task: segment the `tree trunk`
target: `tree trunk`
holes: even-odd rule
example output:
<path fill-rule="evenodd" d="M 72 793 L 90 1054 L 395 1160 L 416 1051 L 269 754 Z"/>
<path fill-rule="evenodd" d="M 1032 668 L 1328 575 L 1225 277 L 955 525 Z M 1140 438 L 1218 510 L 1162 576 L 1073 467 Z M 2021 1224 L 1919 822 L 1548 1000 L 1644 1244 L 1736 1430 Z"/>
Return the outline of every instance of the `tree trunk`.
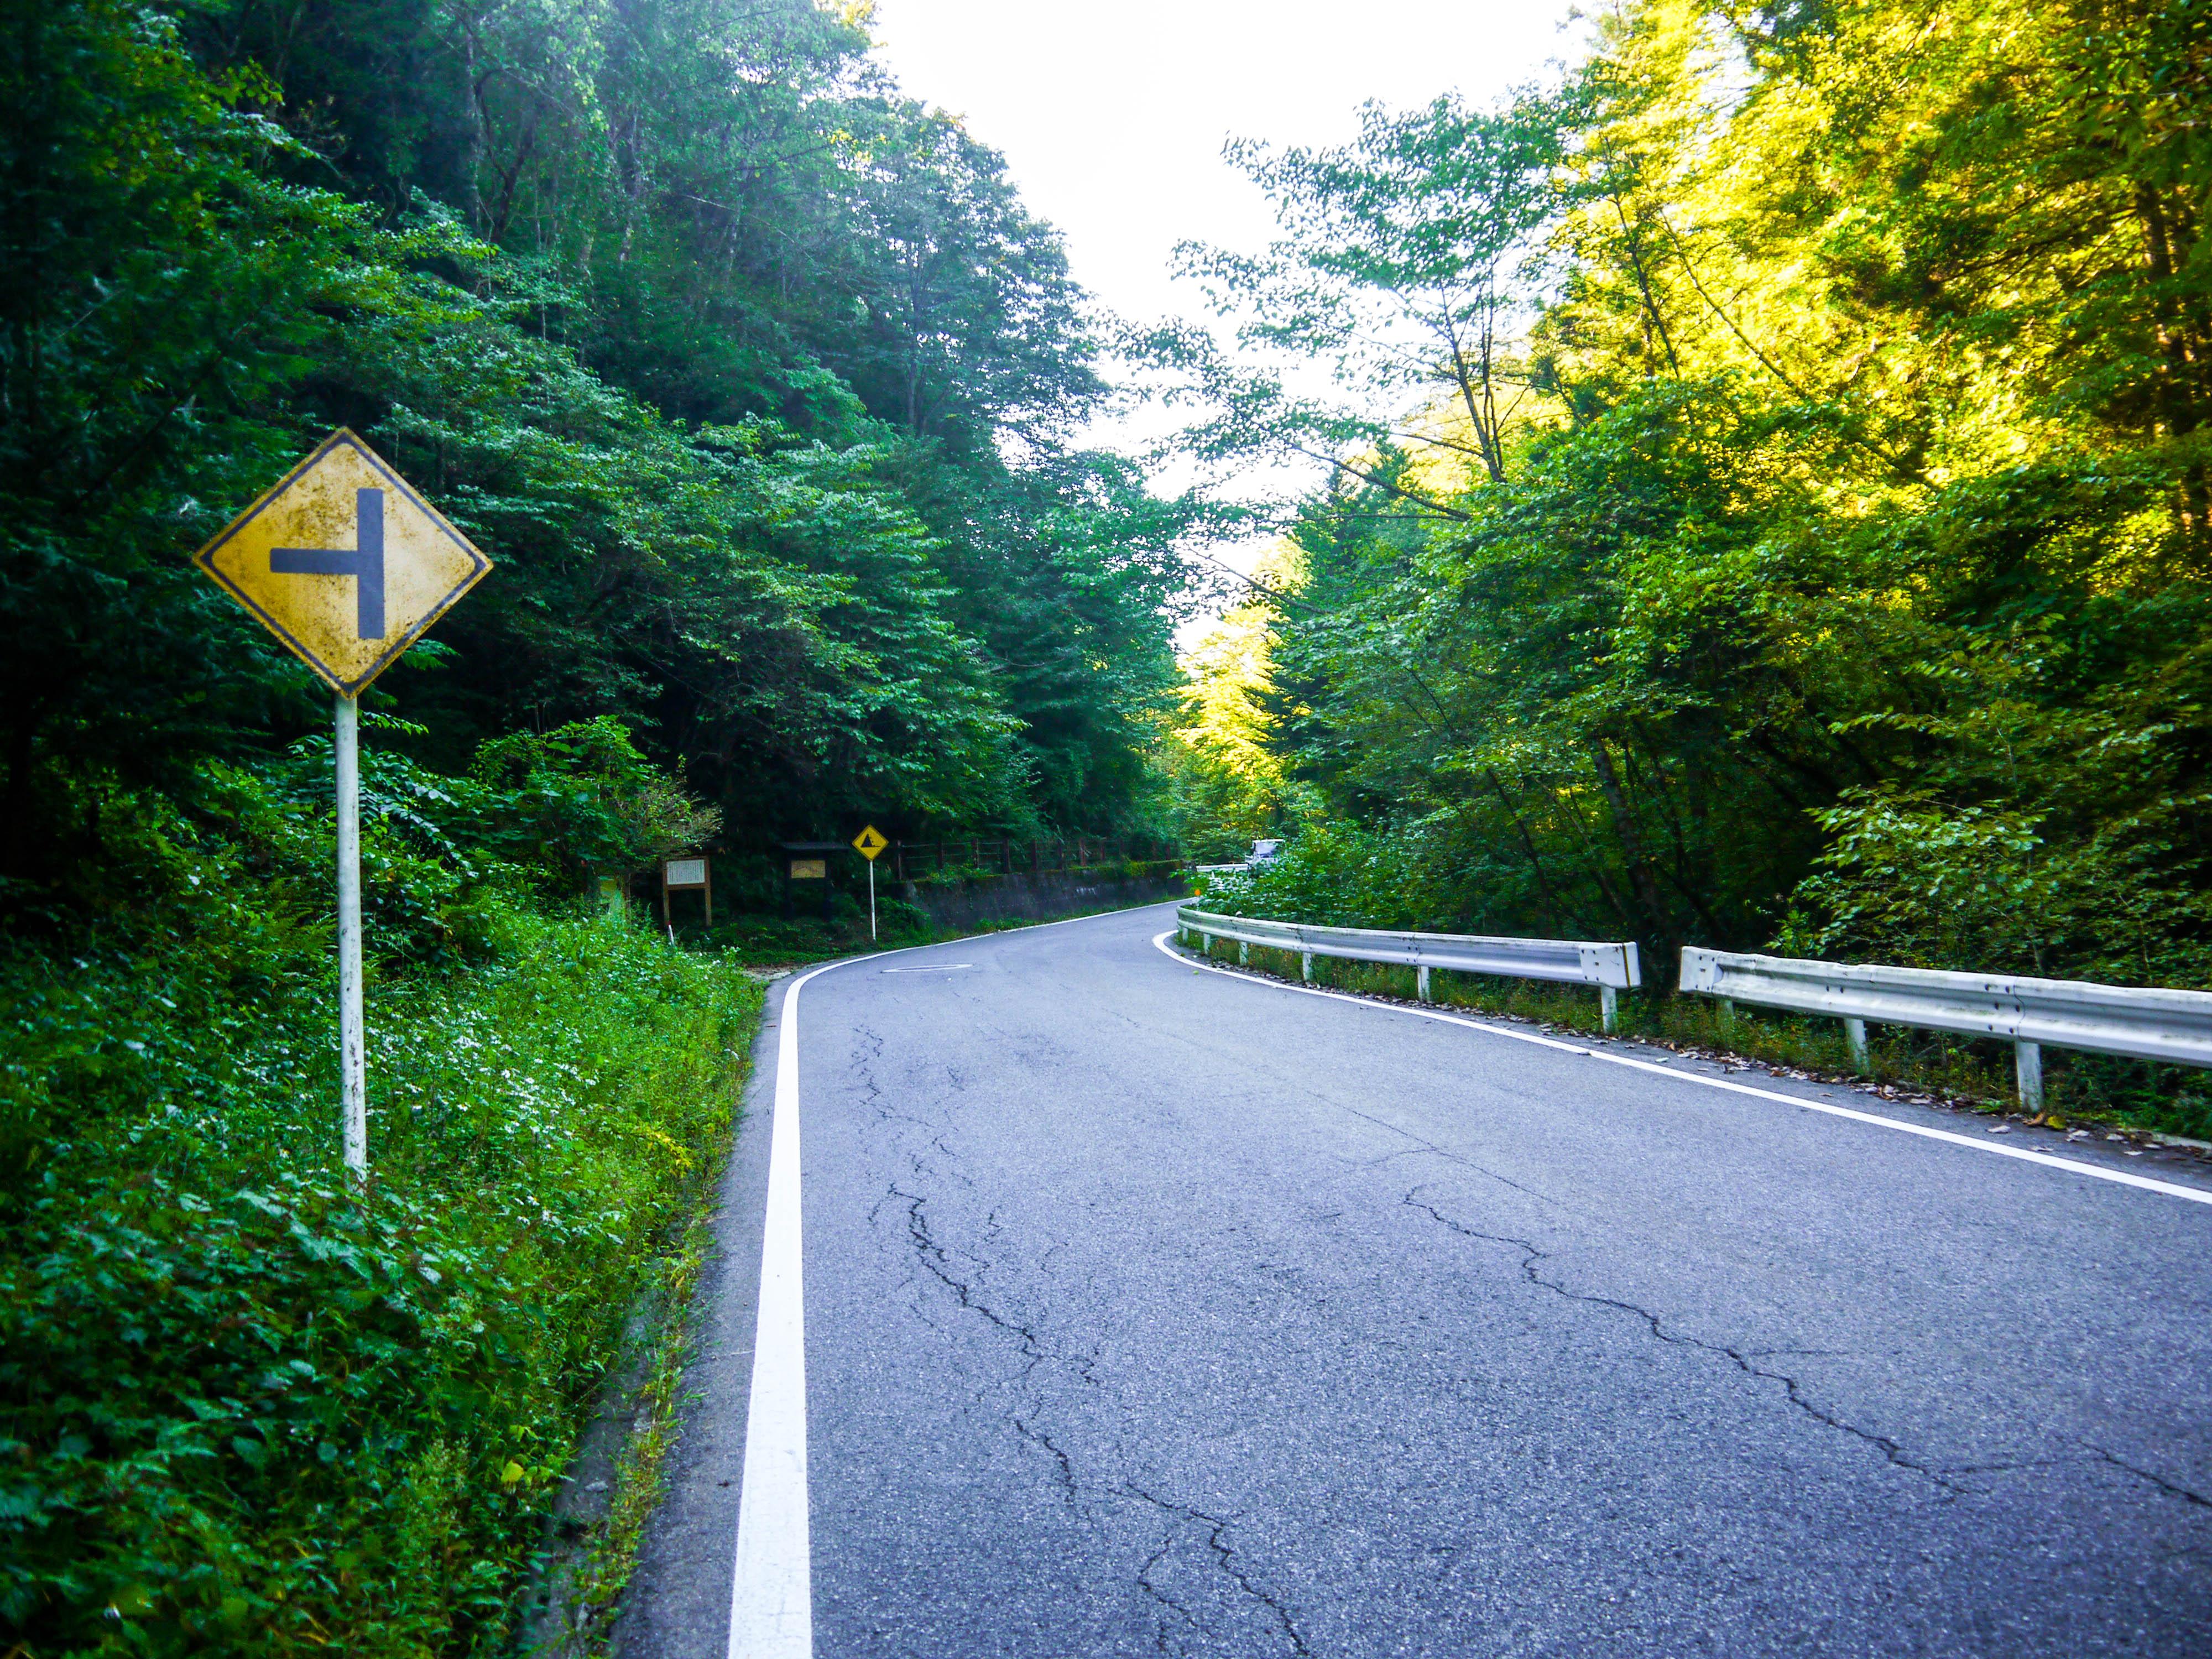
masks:
<path fill-rule="evenodd" d="M 1594 739 L 1590 745 L 1595 768 L 1609 805 L 1634 892 L 1654 930 L 1662 932 L 1662 912 L 1656 885 L 1649 864 L 1639 829 L 1629 806 L 1607 747 L 1602 739 Z"/>

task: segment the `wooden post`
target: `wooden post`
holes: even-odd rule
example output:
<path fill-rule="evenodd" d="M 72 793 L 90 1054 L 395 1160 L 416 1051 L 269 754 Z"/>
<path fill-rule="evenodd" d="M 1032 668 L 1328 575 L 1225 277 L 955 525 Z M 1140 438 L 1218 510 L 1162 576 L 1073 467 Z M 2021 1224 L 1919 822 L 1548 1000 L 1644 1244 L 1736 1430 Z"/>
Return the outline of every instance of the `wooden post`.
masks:
<path fill-rule="evenodd" d="M 711 858 L 702 855 L 702 895 L 704 899 L 706 925 L 711 929 L 712 921 Z"/>

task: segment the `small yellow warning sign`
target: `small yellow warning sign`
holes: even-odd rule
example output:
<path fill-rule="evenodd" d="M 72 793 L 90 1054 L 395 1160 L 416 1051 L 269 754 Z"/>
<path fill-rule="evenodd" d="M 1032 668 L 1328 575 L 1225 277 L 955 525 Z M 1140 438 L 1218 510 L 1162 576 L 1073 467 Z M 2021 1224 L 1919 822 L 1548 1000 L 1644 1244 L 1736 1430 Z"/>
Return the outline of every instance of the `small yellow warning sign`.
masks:
<path fill-rule="evenodd" d="M 340 695 L 356 696 L 490 569 L 490 562 L 351 431 L 341 428 L 205 547 L 194 560 Z"/>
<path fill-rule="evenodd" d="M 887 839 L 872 824 L 863 830 L 850 844 L 872 863 L 889 845 Z"/>

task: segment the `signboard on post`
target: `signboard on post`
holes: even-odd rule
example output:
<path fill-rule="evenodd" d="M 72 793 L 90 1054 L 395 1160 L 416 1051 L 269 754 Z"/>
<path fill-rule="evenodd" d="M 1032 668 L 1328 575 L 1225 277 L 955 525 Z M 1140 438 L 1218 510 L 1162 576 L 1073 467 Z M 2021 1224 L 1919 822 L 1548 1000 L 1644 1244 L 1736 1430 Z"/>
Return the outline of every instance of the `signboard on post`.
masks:
<path fill-rule="evenodd" d="M 202 550 L 194 561 L 343 698 L 354 698 L 489 570 L 489 561 L 350 431 L 341 428 Z"/>
<path fill-rule="evenodd" d="M 825 920 L 835 918 L 835 885 L 830 856 L 845 852 L 845 842 L 825 841 L 795 841 L 781 842 L 781 849 L 785 855 L 784 908 L 786 915 L 793 914 L 799 884 L 818 884 L 822 914 Z"/>
<path fill-rule="evenodd" d="M 703 857 L 665 860 L 663 867 L 663 896 L 664 924 L 672 927 L 670 908 L 670 895 L 677 890 L 700 890 L 704 897 L 707 924 L 712 926 L 712 903 L 708 860 Z"/>
<path fill-rule="evenodd" d="M 867 861 L 869 885 L 869 907 L 872 943 L 878 941 L 878 932 L 874 870 L 876 859 L 889 845 L 888 840 L 871 823 L 854 837 L 851 844 Z"/>
<path fill-rule="evenodd" d="M 365 1060 L 359 869 L 358 696 L 491 568 L 489 560 L 354 434 L 341 428 L 202 549 L 194 562 L 333 690 L 343 1146 L 345 1165 L 359 1177 L 367 1172 Z"/>

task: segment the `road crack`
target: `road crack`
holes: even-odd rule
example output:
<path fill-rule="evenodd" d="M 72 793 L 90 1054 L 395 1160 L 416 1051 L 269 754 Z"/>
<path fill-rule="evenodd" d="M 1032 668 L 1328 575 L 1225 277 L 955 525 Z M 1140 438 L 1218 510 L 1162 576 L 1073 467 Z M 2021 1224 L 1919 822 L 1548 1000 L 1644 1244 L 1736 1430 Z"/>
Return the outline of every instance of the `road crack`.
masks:
<path fill-rule="evenodd" d="M 975 1313 L 1018 1343 L 1025 1361 L 1021 1375 L 1024 1380 L 1050 1355 L 1027 1322 L 1006 1316 L 984 1299 L 975 1285 L 955 1272 L 951 1254 L 933 1237 L 926 1212 L 927 1199 L 892 1184 L 888 1197 L 905 1201 L 908 1237 L 922 1267 L 952 1295 L 960 1309 Z M 988 1272 L 990 1263 L 979 1261 L 977 1276 Z"/>
<path fill-rule="evenodd" d="M 2142 1480 L 2166 1494 L 2181 1499 L 2191 1506 L 2212 1510 L 2212 1498 L 2120 1458 L 2107 1449 L 2093 1443 L 2084 1443 L 2102 1462 Z"/>
<path fill-rule="evenodd" d="M 1429 1155 L 1453 1163 L 1547 1204 L 1565 1208 L 1559 1200 L 1526 1187 L 1471 1159 L 1464 1154 L 1446 1148 L 1389 1121 L 1352 1107 L 1343 1107 L 1344 1111 L 1413 1143 L 1410 1147 L 1370 1160 L 1360 1167 L 1375 1168 L 1402 1157 Z"/>
<path fill-rule="evenodd" d="M 1283 1601 L 1237 1565 L 1237 1552 L 1222 1540 L 1232 1521 L 1167 1500 L 1126 1480 L 1120 1488 L 1121 1492 L 1206 1529 L 1204 1541 L 1216 1568 L 1250 1599 L 1267 1609 L 1286 1641 L 1295 1659 L 1311 1659 L 1311 1650 Z M 1162 1591 L 1151 1580 L 1151 1575 L 1172 1547 L 1172 1539 L 1148 1559 L 1138 1577 L 1139 1585 L 1146 1594 L 1171 1609 L 1195 1630 L 1201 1628 L 1188 1610 Z M 1156 1644 L 1162 1653 L 1167 1651 L 1164 1631 Z"/>
<path fill-rule="evenodd" d="M 1071 1457 L 1047 1432 L 1023 1418 L 1017 1417 L 1011 1419 L 1016 1431 L 1024 1440 L 1042 1449 L 1054 1460 L 1059 1485 L 1070 1510 L 1081 1510 L 1079 1484 Z"/>
<path fill-rule="evenodd" d="M 1891 1465 L 1924 1476 L 1952 1494 L 1966 1491 L 1951 1478 L 1953 1472 L 1916 1461 L 1893 1438 L 1849 1422 L 1824 1409 L 1807 1396 L 1800 1382 L 1791 1375 L 1757 1365 L 1754 1356 L 1725 1346 L 1666 1329 L 1661 1316 L 1632 1303 L 1614 1297 L 1576 1291 L 1540 1275 L 1539 1265 L 1550 1259 L 1549 1253 L 1526 1239 L 1484 1232 L 1455 1221 L 1419 1197 L 1424 1188 L 1416 1187 L 1401 1200 L 1461 1236 L 1515 1248 L 1524 1253 L 1521 1267 L 1525 1281 L 1567 1300 L 1615 1310 L 1643 1321 L 1653 1338 L 1667 1345 L 1685 1347 L 1725 1358 L 1748 1376 L 1782 1383 L 1787 1401 L 1812 1419 L 1880 1450 Z"/>

